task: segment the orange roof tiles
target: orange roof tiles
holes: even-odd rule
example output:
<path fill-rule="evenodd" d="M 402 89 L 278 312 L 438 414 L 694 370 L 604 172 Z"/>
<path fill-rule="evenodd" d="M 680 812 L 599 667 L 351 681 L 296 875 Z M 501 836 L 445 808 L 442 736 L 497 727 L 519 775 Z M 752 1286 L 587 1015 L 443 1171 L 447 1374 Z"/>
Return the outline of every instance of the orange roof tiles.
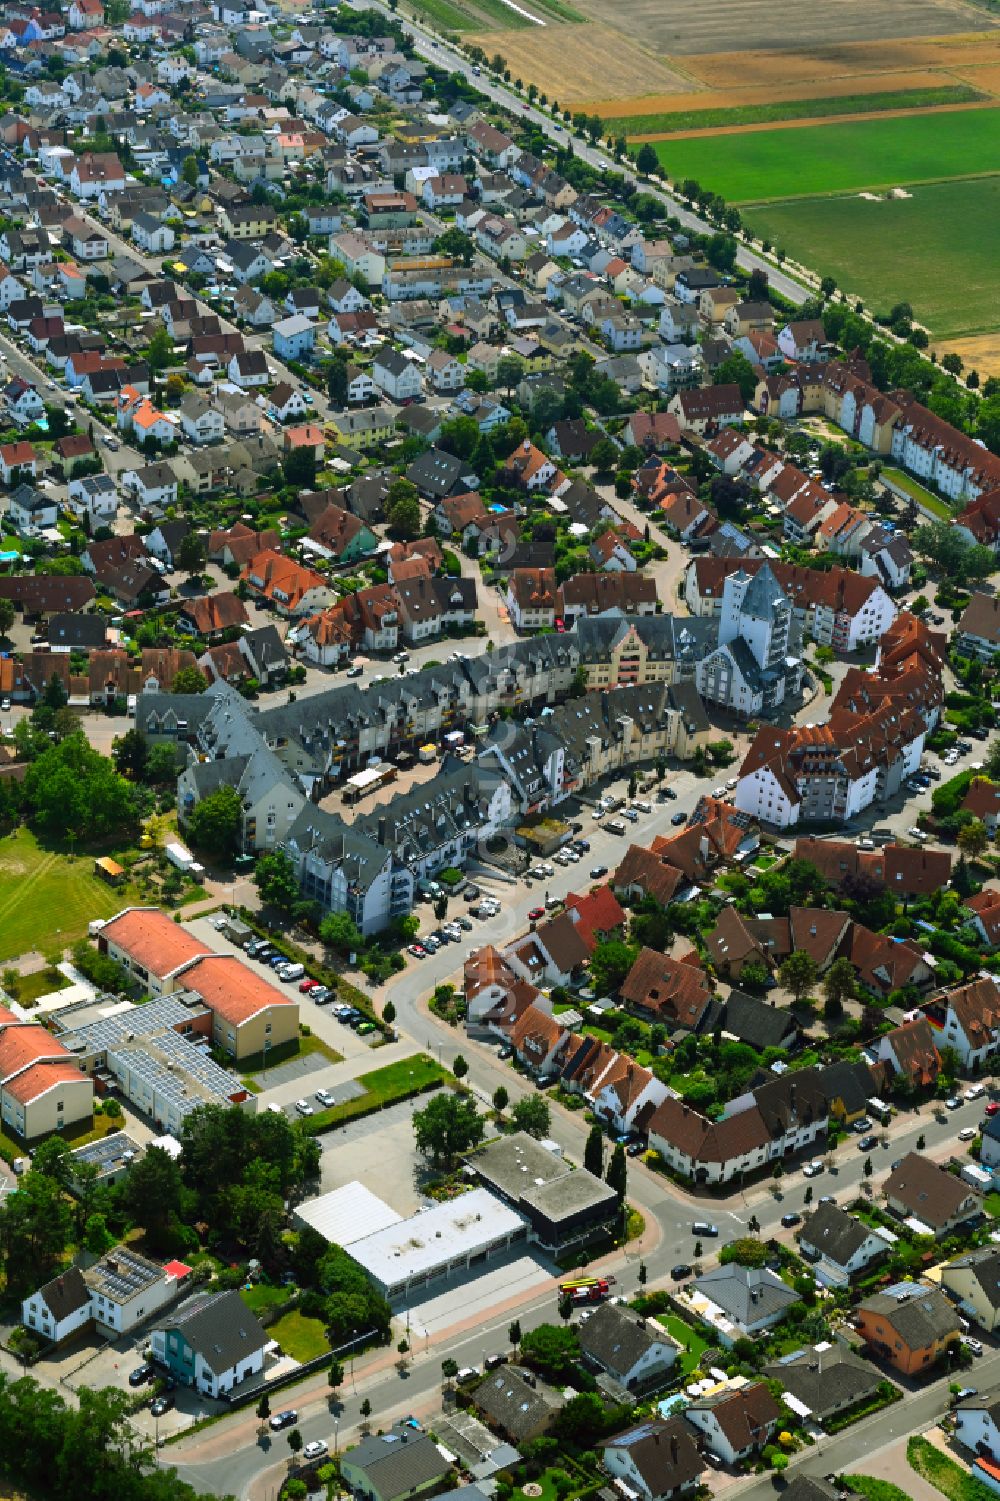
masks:
<path fill-rule="evenodd" d="M 184 972 L 183 982 L 185 987 L 199 994 L 212 1011 L 234 1026 L 240 1026 L 270 1007 L 296 1005 L 291 995 L 270 984 L 235 956 L 210 954 L 199 959 Z"/>
<path fill-rule="evenodd" d="M 193 959 L 210 954 L 210 950 L 158 908 L 130 908 L 110 919 L 100 931 L 99 940 L 113 943 L 149 973 L 162 979 Z"/>

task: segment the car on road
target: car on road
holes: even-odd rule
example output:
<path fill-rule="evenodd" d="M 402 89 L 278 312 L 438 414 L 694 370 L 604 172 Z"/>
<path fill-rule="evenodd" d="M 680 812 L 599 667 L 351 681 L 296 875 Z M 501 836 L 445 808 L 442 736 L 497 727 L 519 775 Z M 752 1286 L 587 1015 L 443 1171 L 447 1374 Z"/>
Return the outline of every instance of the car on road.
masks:
<path fill-rule="evenodd" d="M 818 1203 L 821 1205 L 836 1205 L 837 1201 L 835 1195 L 825 1195 L 820 1197 Z"/>
<path fill-rule="evenodd" d="M 626 831 L 625 824 L 618 819 L 612 819 L 607 821 L 604 826 L 607 831 L 618 836 L 624 835 Z"/>
<path fill-rule="evenodd" d="M 677 800 L 677 793 L 672 787 L 666 787 L 662 789 L 661 788 L 660 797 L 667 800 Z"/>
<path fill-rule="evenodd" d="M 626 1150 L 628 1157 L 637 1157 L 641 1155 L 645 1152 L 646 1148 L 641 1141 L 633 1141 L 627 1146 Z"/>
<path fill-rule="evenodd" d="M 160 1417 L 175 1406 L 175 1399 L 173 1395 L 167 1394 L 161 1394 L 152 1399 L 149 1406 L 150 1413 L 155 1417 Z"/>
<path fill-rule="evenodd" d="M 131 1371 L 128 1378 L 129 1385 L 132 1387 L 138 1387 L 145 1384 L 152 1379 L 154 1372 L 153 1366 L 149 1362 L 145 1362 Z"/>
<path fill-rule="evenodd" d="M 867 1133 L 871 1130 L 872 1122 L 866 1115 L 852 1124 L 851 1129 L 857 1134 Z"/>
<path fill-rule="evenodd" d="M 674 1266 L 671 1270 L 671 1277 L 676 1281 L 684 1280 L 692 1275 L 692 1269 L 690 1265 L 681 1263 Z"/>
<path fill-rule="evenodd" d="M 528 914 L 529 920 L 536 921 L 545 916 L 545 910 L 544 906 L 540 907 L 537 906 L 529 910 Z"/>
<path fill-rule="evenodd" d="M 964 1334 L 961 1338 L 961 1343 L 976 1356 L 982 1356 L 983 1352 L 983 1345 L 978 1339 Z"/>
<path fill-rule="evenodd" d="M 692 1223 L 691 1232 L 694 1236 L 709 1238 L 717 1238 L 719 1234 L 718 1226 L 710 1222 L 696 1221 Z"/>
<path fill-rule="evenodd" d="M 994 1101 L 990 1101 L 985 1108 L 985 1114 L 990 1117 L 996 1115 L 1000 1110 L 1000 1102 Z"/>
<path fill-rule="evenodd" d="M 274 1431 L 279 1431 L 287 1427 L 292 1427 L 298 1422 L 298 1414 L 296 1409 L 287 1409 L 272 1415 L 270 1419 L 270 1428 Z"/>
<path fill-rule="evenodd" d="M 313 1112 L 311 1104 L 305 1098 L 296 1101 L 294 1108 L 299 1115 L 304 1116 L 310 1116 Z"/>
<path fill-rule="evenodd" d="M 958 1134 L 959 1141 L 966 1142 L 971 1141 L 976 1137 L 977 1133 L 976 1128 L 970 1126 L 962 1128 Z"/>
<path fill-rule="evenodd" d="M 945 1106 L 948 1111 L 954 1111 L 960 1108 L 961 1102 L 959 1098 L 955 1096 L 951 1096 L 946 1099 Z"/>
<path fill-rule="evenodd" d="M 324 1109 L 331 1108 L 335 1102 L 333 1095 L 325 1089 L 322 1088 L 315 1091 L 315 1099 Z"/>
<path fill-rule="evenodd" d="M 687 819 L 687 815 L 680 811 L 672 815 L 670 822 L 672 826 L 677 827 L 686 823 Z"/>
<path fill-rule="evenodd" d="M 591 880 L 599 880 L 608 874 L 608 867 L 602 864 L 591 867 L 589 874 Z"/>
<path fill-rule="evenodd" d="M 790 1228 L 800 1223 L 802 1218 L 800 1214 L 796 1212 L 788 1212 L 781 1216 L 781 1225 L 786 1228 Z"/>
<path fill-rule="evenodd" d="M 310 1461 L 323 1457 L 328 1453 L 328 1444 L 324 1439 L 309 1441 L 302 1449 L 303 1460 Z"/>
<path fill-rule="evenodd" d="M 824 1170 L 824 1165 L 821 1159 L 814 1159 L 806 1164 L 803 1171 L 805 1177 L 810 1178 L 820 1175 Z"/>
<path fill-rule="evenodd" d="M 858 1145 L 858 1149 L 863 1152 L 869 1152 L 877 1146 L 877 1137 L 873 1135 L 866 1135 L 859 1140 Z"/>
<path fill-rule="evenodd" d="M 973 1101 L 981 1097 L 986 1093 L 985 1086 L 981 1083 L 975 1083 L 964 1090 L 963 1095 L 963 1099 L 967 1101 Z"/>
<path fill-rule="evenodd" d="M 949 1398 L 953 1406 L 971 1397 L 978 1395 L 978 1388 L 967 1386 L 963 1386 Z"/>

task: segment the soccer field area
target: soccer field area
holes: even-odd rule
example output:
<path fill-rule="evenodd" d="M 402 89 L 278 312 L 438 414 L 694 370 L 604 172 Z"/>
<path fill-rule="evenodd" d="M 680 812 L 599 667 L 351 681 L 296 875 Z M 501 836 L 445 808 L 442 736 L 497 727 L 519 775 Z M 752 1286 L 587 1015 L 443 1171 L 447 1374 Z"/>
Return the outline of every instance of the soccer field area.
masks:
<path fill-rule="evenodd" d="M 907 198 L 828 197 L 757 206 L 743 212 L 752 229 L 796 260 L 830 276 L 873 309 L 885 311 L 902 297 L 911 302 L 918 319 L 941 339 L 1000 328 L 1000 278 L 997 274 L 997 236 L 1000 223 L 1000 180 L 999 176 L 911 187 Z"/>
<path fill-rule="evenodd" d="M 656 142 L 655 147 L 665 171 L 674 182 L 691 177 L 735 205 L 823 194 L 882 189 L 995 172 L 1000 162 L 1000 108 L 985 108 L 808 126 L 744 131 Z"/>

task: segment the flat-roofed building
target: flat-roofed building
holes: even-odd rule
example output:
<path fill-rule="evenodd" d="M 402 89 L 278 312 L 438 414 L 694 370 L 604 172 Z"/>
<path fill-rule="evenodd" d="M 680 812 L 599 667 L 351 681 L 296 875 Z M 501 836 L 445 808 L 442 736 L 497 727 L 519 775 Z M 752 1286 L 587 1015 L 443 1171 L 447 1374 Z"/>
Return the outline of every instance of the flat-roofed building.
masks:
<path fill-rule="evenodd" d="M 387 1299 L 394 1300 L 421 1291 L 433 1283 L 483 1263 L 524 1240 L 527 1229 L 523 1218 L 484 1189 L 475 1189 L 452 1200 L 442 1202 L 352 1243 L 347 1253 L 365 1271 Z"/>

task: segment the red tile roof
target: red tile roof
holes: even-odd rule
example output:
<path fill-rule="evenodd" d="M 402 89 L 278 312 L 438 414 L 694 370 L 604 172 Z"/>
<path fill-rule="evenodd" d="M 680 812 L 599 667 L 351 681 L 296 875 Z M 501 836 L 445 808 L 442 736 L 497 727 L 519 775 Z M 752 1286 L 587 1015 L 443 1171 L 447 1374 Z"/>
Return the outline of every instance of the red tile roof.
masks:
<path fill-rule="evenodd" d="M 159 908 L 130 908 L 110 919 L 101 930 L 98 938 L 113 943 L 149 973 L 162 979 L 193 959 L 212 952 Z"/>

